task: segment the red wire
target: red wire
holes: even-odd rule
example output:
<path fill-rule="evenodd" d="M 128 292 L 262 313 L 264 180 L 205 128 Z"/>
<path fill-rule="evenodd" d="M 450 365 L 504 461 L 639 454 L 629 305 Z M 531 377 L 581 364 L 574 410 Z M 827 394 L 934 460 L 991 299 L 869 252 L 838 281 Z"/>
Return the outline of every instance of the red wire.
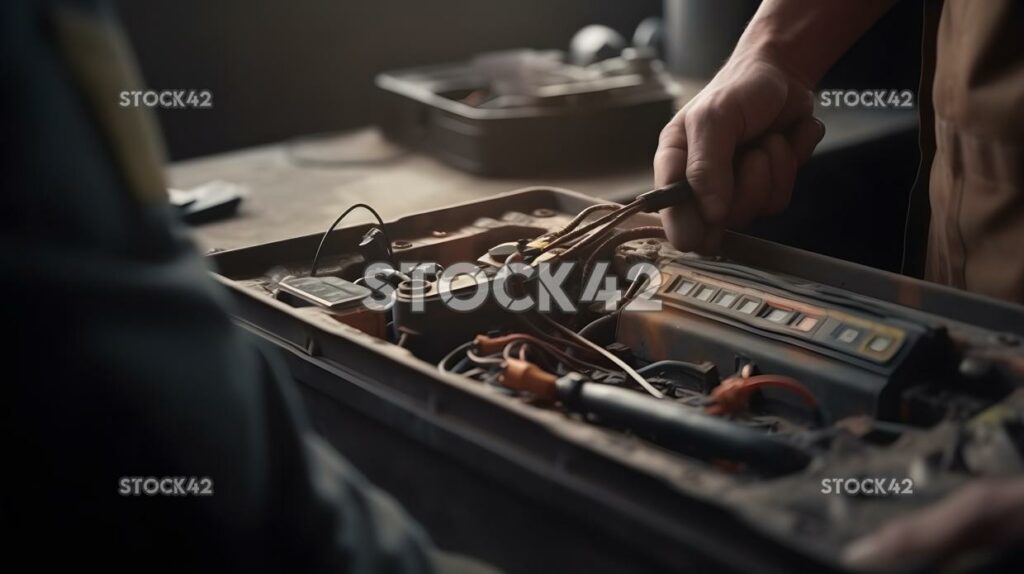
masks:
<path fill-rule="evenodd" d="M 747 409 L 752 394 L 761 388 L 770 387 L 782 389 L 795 394 L 805 401 L 811 407 L 817 409 L 819 404 L 816 399 L 805 386 L 795 379 L 782 375 L 767 374 L 754 376 L 747 378 L 733 377 L 723 382 L 711 392 L 711 398 L 715 401 L 705 409 L 712 414 L 728 414 Z"/>

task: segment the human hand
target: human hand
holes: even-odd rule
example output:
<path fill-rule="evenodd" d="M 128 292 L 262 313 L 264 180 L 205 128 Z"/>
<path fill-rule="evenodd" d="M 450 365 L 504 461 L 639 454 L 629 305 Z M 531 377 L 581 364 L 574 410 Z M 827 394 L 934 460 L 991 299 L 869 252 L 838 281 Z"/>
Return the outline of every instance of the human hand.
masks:
<path fill-rule="evenodd" d="M 668 239 L 680 250 L 714 251 L 724 227 L 742 227 L 759 215 L 779 213 L 789 202 L 798 166 L 805 162 L 824 135 L 824 125 L 813 116 L 813 92 L 796 77 L 764 54 L 746 54 L 733 57 L 708 85 L 676 115 L 662 131 L 654 161 L 655 185 L 660 187 L 686 178 L 694 190 L 695 202 L 662 210 L 661 215 Z"/>
<path fill-rule="evenodd" d="M 854 570 L 871 571 L 911 570 L 922 568 L 973 550 L 1007 548 L 1024 544 L 1024 478 L 977 480 L 969 483 L 942 500 L 917 512 L 890 522 L 877 532 L 860 539 L 847 546 L 842 555 L 843 563 Z"/>

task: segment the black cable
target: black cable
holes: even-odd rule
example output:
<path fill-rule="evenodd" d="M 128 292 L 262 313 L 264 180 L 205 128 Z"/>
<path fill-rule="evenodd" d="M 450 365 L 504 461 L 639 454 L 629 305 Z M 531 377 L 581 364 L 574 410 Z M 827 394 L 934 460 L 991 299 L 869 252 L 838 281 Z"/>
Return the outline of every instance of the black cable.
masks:
<path fill-rule="evenodd" d="M 381 217 L 378 212 L 368 205 L 363 203 L 359 203 L 349 207 L 334 221 L 324 234 L 317 248 L 311 264 L 310 276 L 316 276 L 319 257 L 324 246 L 330 234 L 347 215 L 356 209 L 361 208 L 370 212 L 376 219 L 379 225 L 386 244 L 388 254 L 392 264 L 395 262 L 390 240 L 386 232 L 385 225 Z"/>
<path fill-rule="evenodd" d="M 465 351 L 471 348 L 474 342 L 470 341 L 460 345 L 451 351 L 444 357 L 439 362 L 437 366 L 441 372 L 449 372 L 447 365 L 449 362 L 461 352 Z"/>
<path fill-rule="evenodd" d="M 556 381 L 557 394 L 568 410 L 585 415 L 594 415 L 602 424 L 628 429 L 645 438 L 673 450 L 712 460 L 722 459 L 740 461 L 768 476 L 795 472 L 806 467 L 813 458 L 812 452 L 788 440 L 706 414 L 672 400 L 659 400 L 626 388 L 592 383 L 581 377 L 565 376 Z"/>

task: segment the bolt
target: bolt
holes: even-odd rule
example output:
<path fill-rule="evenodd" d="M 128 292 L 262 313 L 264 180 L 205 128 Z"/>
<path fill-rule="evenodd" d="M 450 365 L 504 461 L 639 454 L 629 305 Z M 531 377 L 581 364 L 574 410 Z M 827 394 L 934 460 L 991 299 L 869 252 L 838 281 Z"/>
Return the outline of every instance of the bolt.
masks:
<path fill-rule="evenodd" d="M 402 240 L 397 240 L 392 242 L 392 247 L 395 249 L 406 249 L 412 247 L 412 243 L 410 241 Z"/>

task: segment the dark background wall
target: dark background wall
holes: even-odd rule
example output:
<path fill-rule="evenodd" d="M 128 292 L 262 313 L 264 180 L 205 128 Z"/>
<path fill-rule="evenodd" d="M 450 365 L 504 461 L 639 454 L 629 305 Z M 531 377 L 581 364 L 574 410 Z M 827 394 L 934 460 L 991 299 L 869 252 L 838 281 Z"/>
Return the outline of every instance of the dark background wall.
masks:
<path fill-rule="evenodd" d="M 461 60 L 481 51 L 521 47 L 565 48 L 574 32 L 592 22 L 609 25 L 627 36 L 644 17 L 666 13 L 661 0 L 296 0 L 114 0 L 136 51 L 145 81 L 154 89 L 209 89 L 213 95 L 213 110 L 162 110 L 158 112 L 172 161 L 287 139 L 298 135 L 343 130 L 376 123 L 374 75 L 383 70 Z M 790 210 L 782 216 L 761 221 L 745 231 L 766 238 L 886 269 L 898 269 L 908 194 L 917 168 L 916 133 L 911 128 L 819 155 L 800 174 Z M 922 0 L 903 0 L 843 58 L 821 83 L 829 88 L 917 89 L 920 57 Z M 663 0 L 667 3 L 692 3 L 702 10 L 735 2 L 740 18 L 756 9 L 757 0 Z"/>
<path fill-rule="evenodd" d="M 302 0 L 287 3 L 278 0 L 114 0 L 133 44 L 147 84 L 154 89 L 211 89 L 214 109 L 198 113 L 193 110 L 163 111 L 159 114 L 172 159 L 180 159 L 279 140 L 300 134 L 338 130 L 374 123 L 374 74 L 388 69 L 458 60 L 481 51 L 519 47 L 564 48 L 575 31 L 590 23 L 604 23 L 628 35 L 644 17 L 663 14 L 661 0 Z M 841 62 L 824 84 L 836 87 L 916 87 L 919 38 L 920 0 L 905 0 Z M 720 0 L 667 0 L 716 3 Z"/>
<path fill-rule="evenodd" d="M 563 48 L 577 29 L 589 23 L 603 23 L 629 35 L 642 18 L 660 12 L 661 0 L 304 0 L 285 2 L 278 0 L 192 0 L 164 1 L 116 0 L 116 6 L 133 43 L 147 84 L 154 89 L 188 88 L 212 90 L 214 109 L 200 113 L 193 110 L 160 112 L 160 117 L 172 160 L 279 140 L 298 134 L 331 131 L 373 123 L 374 74 L 387 69 L 457 60 L 481 51 L 516 47 Z"/>

